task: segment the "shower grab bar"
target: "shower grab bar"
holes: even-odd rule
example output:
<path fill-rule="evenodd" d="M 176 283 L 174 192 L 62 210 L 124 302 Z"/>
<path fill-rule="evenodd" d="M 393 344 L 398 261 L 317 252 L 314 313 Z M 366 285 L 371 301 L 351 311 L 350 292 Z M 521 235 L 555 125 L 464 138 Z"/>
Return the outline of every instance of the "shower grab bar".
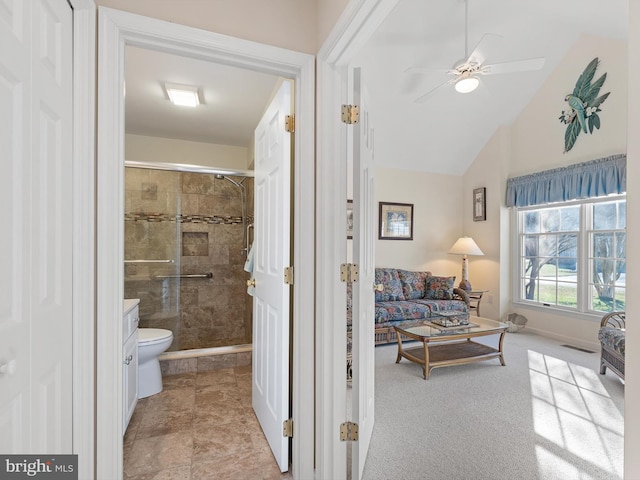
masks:
<path fill-rule="evenodd" d="M 166 260 L 156 260 L 142 259 L 138 259 L 136 260 L 124 260 L 125 265 L 126 264 L 143 263 L 174 263 L 174 260 L 170 259 Z"/>
<path fill-rule="evenodd" d="M 161 275 L 157 275 L 152 278 L 156 279 L 180 278 L 193 278 L 191 279 L 200 278 L 212 278 L 213 276 L 212 272 L 206 272 L 208 273 L 198 274 L 177 274 Z"/>
<path fill-rule="evenodd" d="M 246 253 L 248 255 L 252 241 L 250 241 L 250 237 L 249 234 L 250 230 L 253 230 L 255 224 L 251 223 L 247 225 L 246 230 L 246 247 L 243 249 Z"/>
<path fill-rule="evenodd" d="M 198 274 L 175 274 L 161 275 L 157 275 L 152 278 L 156 279 L 160 279 L 179 278 L 190 278 L 194 279 L 199 278 L 212 278 L 213 276 L 212 272 L 206 272 L 208 273 Z"/>

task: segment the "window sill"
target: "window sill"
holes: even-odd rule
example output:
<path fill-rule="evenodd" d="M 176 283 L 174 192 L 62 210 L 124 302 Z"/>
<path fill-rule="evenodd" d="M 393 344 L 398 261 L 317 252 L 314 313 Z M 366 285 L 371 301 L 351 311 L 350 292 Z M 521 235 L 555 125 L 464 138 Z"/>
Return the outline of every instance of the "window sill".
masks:
<path fill-rule="evenodd" d="M 520 308 L 540 312 L 544 312 L 555 315 L 568 317 L 580 320 L 599 322 L 607 312 L 603 312 L 602 314 L 596 313 L 578 312 L 578 311 L 561 308 L 554 306 L 542 306 L 544 305 L 525 302 L 512 302 L 512 305 L 516 308 Z"/>

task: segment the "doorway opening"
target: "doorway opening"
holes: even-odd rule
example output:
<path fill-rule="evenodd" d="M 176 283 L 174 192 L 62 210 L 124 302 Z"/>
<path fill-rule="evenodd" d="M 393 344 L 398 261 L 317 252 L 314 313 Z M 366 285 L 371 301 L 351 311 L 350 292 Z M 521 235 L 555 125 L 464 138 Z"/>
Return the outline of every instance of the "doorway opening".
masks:
<path fill-rule="evenodd" d="M 113 420 L 122 416 L 121 389 L 122 372 L 114 366 L 113 359 L 122 356 L 122 323 L 114 321 L 122 314 L 124 271 L 124 158 L 125 137 L 124 122 L 124 60 L 126 46 L 140 47 L 242 68 L 295 80 L 295 114 L 303 126 L 296 134 L 293 200 L 296 204 L 293 237 L 295 245 L 293 262 L 302 267 L 293 292 L 294 345 L 293 364 L 293 404 L 294 419 L 299 416 L 296 436 L 293 440 L 293 468 L 302 476 L 311 476 L 313 471 L 313 451 L 300 445 L 313 445 L 313 325 L 296 325 L 300 318 L 313 317 L 313 194 L 314 151 L 313 146 L 313 104 L 314 60 L 311 56 L 122 12 L 100 8 L 99 13 L 100 40 L 99 51 L 99 98 L 98 179 L 98 289 L 101 293 L 98 303 L 98 369 L 102 374 L 98 380 L 97 433 L 98 477 L 119 478 L 122 474 L 122 433 Z"/>

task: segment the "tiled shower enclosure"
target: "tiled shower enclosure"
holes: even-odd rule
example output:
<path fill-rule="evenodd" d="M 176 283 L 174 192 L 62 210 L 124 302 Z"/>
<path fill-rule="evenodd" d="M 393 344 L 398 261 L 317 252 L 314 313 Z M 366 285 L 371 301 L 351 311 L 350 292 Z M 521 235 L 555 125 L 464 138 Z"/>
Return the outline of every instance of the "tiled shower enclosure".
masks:
<path fill-rule="evenodd" d="M 124 290 L 125 298 L 140 298 L 140 327 L 171 329 L 175 337 L 169 351 L 184 350 L 245 344 L 251 344 L 252 304 L 246 285 L 249 275 L 243 268 L 246 260 L 245 242 L 246 229 L 243 224 L 243 195 L 240 188 L 228 179 L 218 178 L 213 174 L 193 173 L 125 167 L 125 275 Z M 246 206 L 246 225 L 253 222 L 253 178 L 234 176 L 229 178 L 244 186 Z"/>

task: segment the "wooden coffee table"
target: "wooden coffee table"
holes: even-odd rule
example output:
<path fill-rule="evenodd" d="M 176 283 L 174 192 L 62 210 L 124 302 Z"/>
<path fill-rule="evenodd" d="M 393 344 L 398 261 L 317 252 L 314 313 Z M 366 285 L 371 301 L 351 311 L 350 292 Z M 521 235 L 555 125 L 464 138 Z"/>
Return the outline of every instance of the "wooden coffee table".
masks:
<path fill-rule="evenodd" d="M 496 358 L 500 360 L 501 366 L 505 365 L 502 348 L 504 336 L 508 325 L 500 322 L 480 317 L 469 317 L 469 326 L 444 327 L 435 325 L 430 319 L 426 319 L 423 325 L 408 327 L 394 327 L 396 331 L 398 344 L 397 364 L 403 357 L 410 361 L 422 365 L 424 380 L 428 379 L 430 372 L 433 368 L 455 365 L 464 364 Z M 490 335 L 500 335 L 498 349 L 474 341 L 471 339 Z M 420 341 L 422 345 L 411 348 L 403 348 L 402 337 Z"/>

